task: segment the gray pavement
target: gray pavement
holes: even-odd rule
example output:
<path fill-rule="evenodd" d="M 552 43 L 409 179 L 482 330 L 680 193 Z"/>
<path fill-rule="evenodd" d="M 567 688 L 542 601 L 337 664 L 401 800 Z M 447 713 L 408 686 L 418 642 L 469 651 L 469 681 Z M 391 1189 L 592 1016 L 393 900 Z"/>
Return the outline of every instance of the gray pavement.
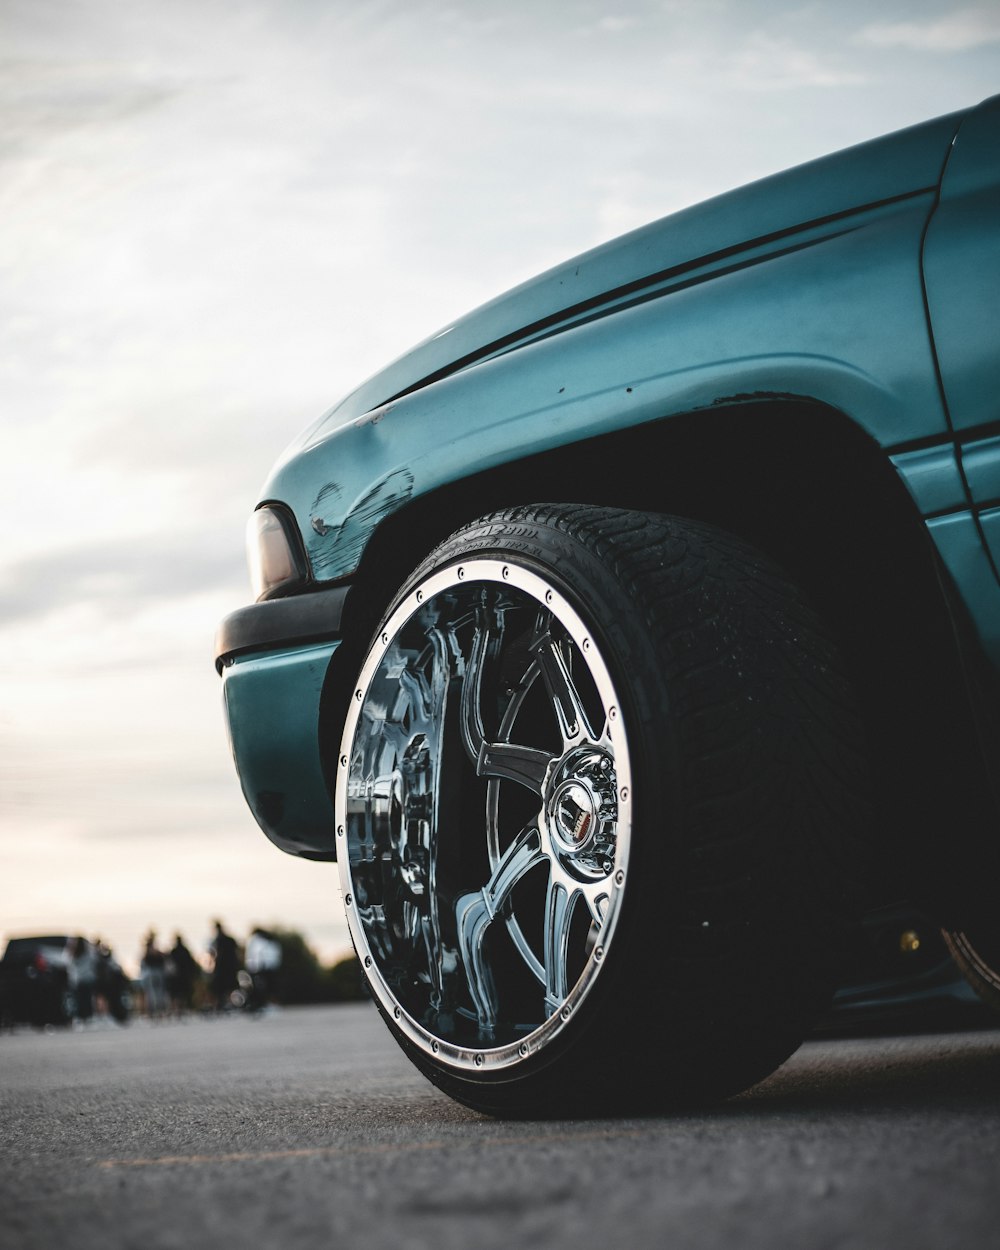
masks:
<path fill-rule="evenodd" d="M 371 1006 L 291 1009 L 260 1021 L 242 1017 L 46 1035 L 27 1030 L 0 1037 L 0 1248 L 194 1250 L 202 1247 L 385 1248 L 638 1247 L 828 1250 L 986 1250 L 1000 1244 L 1000 1029 L 810 1042 L 763 1085 L 709 1113 L 645 1119 L 502 1123 L 466 1111 L 431 1088 L 398 1052 Z"/>

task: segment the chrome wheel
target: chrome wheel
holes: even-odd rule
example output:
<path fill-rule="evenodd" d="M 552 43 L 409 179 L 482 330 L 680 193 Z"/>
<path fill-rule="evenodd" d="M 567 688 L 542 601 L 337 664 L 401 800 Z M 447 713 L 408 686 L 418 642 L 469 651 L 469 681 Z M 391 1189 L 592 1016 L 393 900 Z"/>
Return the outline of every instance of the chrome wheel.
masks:
<path fill-rule="evenodd" d="M 348 703 L 336 780 L 338 857 L 348 918 L 368 982 L 393 1036 L 416 1066 L 445 1093 L 490 1114 L 575 1115 L 670 1106 L 734 1093 L 770 1072 L 799 1044 L 828 1002 L 856 899 L 852 870 L 867 839 L 863 737 L 837 651 L 795 587 L 761 553 L 715 528 L 684 519 L 577 504 L 537 504 L 492 513 L 459 530 L 434 549 L 399 592 L 369 650 Z M 825 937 L 821 951 L 812 940 L 820 916 Z"/>
<path fill-rule="evenodd" d="M 516 1066 L 536 1054 L 568 1025 L 596 980 L 613 936 L 627 876 L 631 820 L 631 772 L 620 702 L 597 640 L 572 604 L 551 581 L 508 559 L 475 558 L 439 568 L 408 592 L 382 628 L 363 665 L 344 731 L 337 788 L 338 847 L 344 899 L 351 930 L 373 992 L 405 1037 L 437 1062 L 456 1069 L 491 1071 Z"/>

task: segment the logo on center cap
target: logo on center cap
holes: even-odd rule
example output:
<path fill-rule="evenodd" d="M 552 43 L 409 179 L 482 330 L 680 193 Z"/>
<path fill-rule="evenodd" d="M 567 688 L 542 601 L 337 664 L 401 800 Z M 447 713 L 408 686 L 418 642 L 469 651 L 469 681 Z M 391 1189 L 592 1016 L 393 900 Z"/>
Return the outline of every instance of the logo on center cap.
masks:
<path fill-rule="evenodd" d="M 559 837 L 566 845 L 575 849 L 583 845 L 587 840 L 593 829 L 597 814 L 596 810 L 597 800 L 588 788 L 575 780 L 569 780 L 561 787 L 556 796 L 555 813 Z"/>

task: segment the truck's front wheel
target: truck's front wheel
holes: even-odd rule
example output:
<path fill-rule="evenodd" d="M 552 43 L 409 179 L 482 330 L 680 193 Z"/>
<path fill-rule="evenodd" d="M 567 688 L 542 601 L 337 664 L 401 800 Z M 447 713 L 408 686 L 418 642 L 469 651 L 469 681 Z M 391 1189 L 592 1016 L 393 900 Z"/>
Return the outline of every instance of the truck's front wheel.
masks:
<path fill-rule="evenodd" d="M 344 896 L 352 934 L 376 1001 L 398 1042 L 433 1082 L 470 1106 L 507 1115 L 669 1105 L 731 1094 L 768 1074 L 796 1047 L 829 998 L 841 932 L 856 903 L 857 842 L 868 832 L 859 724 L 835 648 L 798 592 L 769 561 L 741 541 L 708 526 L 674 518 L 587 506 L 539 505 L 490 515 L 450 537 L 416 570 L 385 616 L 361 670 L 343 738 L 337 788 L 338 839 Z"/>

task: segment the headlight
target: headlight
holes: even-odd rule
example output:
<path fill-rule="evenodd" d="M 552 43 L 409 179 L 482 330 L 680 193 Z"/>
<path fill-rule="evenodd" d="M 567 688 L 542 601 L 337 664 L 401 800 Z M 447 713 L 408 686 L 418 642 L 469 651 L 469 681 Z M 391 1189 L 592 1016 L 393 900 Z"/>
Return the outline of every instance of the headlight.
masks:
<path fill-rule="evenodd" d="M 283 510 L 273 506 L 263 506 L 252 514 L 247 526 L 247 555 L 252 585 L 257 600 L 269 598 L 278 590 L 305 581 L 308 575 L 306 560 L 291 519 Z"/>

